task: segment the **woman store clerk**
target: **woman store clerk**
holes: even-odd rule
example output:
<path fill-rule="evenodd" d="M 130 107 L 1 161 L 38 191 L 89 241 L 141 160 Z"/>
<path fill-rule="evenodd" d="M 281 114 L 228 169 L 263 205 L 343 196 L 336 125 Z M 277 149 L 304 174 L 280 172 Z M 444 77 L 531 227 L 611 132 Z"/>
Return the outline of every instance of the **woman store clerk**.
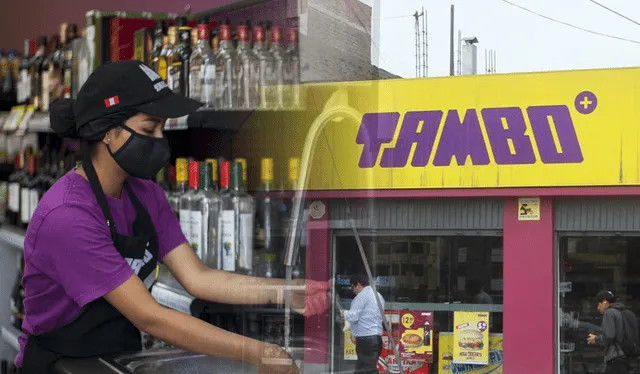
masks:
<path fill-rule="evenodd" d="M 85 150 L 82 167 L 68 172 L 42 198 L 28 227 L 24 245 L 25 335 L 20 337 L 21 352 L 16 360 L 23 374 L 52 374 L 55 362 L 63 358 L 111 356 L 141 350 L 140 330 L 186 350 L 255 364 L 259 371 L 296 372 L 295 364 L 281 366 L 263 365 L 263 358 L 289 358 L 281 348 L 224 331 L 193 317 L 159 306 L 148 290 L 155 276 L 157 262 L 162 261 L 188 292 L 200 299 L 233 304 L 263 304 L 282 301 L 283 281 L 249 277 L 205 268 L 187 242 L 161 188 L 150 180 L 170 159 L 169 145 L 162 135 L 165 118 L 176 118 L 194 112 L 201 104 L 172 92 L 153 70 L 139 61 L 124 61 L 102 65 L 88 79 L 80 91 L 76 101 L 65 99 L 53 103 L 50 110 L 52 128 L 61 136 L 82 139 Z M 306 285 L 306 294 L 294 293 L 292 300 L 293 307 L 307 314 L 317 313 L 328 307 L 327 284 L 308 281 Z M 293 362 L 289 360 L 266 360 L 270 362 Z"/>

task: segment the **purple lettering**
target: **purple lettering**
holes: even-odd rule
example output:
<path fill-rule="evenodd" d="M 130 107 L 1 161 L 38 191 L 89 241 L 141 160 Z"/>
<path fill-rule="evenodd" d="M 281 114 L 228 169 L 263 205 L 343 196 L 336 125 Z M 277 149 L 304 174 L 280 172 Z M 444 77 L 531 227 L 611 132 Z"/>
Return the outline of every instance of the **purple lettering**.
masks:
<path fill-rule="evenodd" d="M 381 145 L 392 141 L 400 117 L 400 113 L 396 112 L 390 112 L 386 113 L 368 113 L 364 115 L 356 139 L 356 143 L 364 145 L 362 153 L 359 162 L 360 168 L 371 168 L 376 164 Z"/>
<path fill-rule="evenodd" d="M 412 161 L 412 166 L 417 167 L 423 167 L 427 165 L 434 145 L 438 129 L 443 113 L 442 111 L 426 111 L 422 112 L 407 112 L 404 117 L 401 129 L 394 148 L 384 149 L 380 163 L 380 166 L 385 168 L 392 167 L 404 167 L 408 160 L 413 144 L 416 144 L 414 155 Z M 421 122 L 423 123 L 422 129 L 418 133 L 418 128 Z"/>
<path fill-rule="evenodd" d="M 535 164 L 536 158 L 529 136 L 525 134 L 527 127 L 521 109 L 517 107 L 509 107 L 505 108 L 488 108 L 481 111 L 488 137 L 495 161 L 498 165 L 505 164 Z M 504 128 L 502 118 L 506 121 L 507 128 Z M 509 142 L 513 147 L 513 153 L 509 146 Z"/>
<path fill-rule="evenodd" d="M 454 155 L 457 163 L 460 167 L 465 164 L 469 156 L 473 165 L 488 165 L 490 161 L 480 126 L 476 111 L 472 109 L 467 110 L 463 121 L 461 121 L 457 110 L 449 110 L 444 125 L 442 133 L 435 155 L 433 163 L 434 166 L 449 166 Z"/>
<path fill-rule="evenodd" d="M 539 152 L 542 163 L 581 163 L 584 159 L 571 116 L 568 107 L 563 105 L 558 105 L 554 106 L 536 106 L 528 107 L 527 111 Z M 551 126 L 551 120 L 553 120 L 559 144 L 557 146 L 554 140 Z"/>

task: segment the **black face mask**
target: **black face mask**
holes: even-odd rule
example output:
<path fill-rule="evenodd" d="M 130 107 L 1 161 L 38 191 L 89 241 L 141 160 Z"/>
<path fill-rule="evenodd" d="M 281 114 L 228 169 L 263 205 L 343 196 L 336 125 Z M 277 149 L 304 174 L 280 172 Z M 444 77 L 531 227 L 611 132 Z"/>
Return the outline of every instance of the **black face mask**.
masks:
<path fill-rule="evenodd" d="M 166 139 L 162 138 L 158 138 L 142 135 L 137 133 L 126 126 L 120 126 L 125 130 L 130 132 L 131 136 L 117 151 L 112 153 L 107 145 L 109 152 L 120 167 L 131 176 L 142 179 L 153 179 L 162 168 L 167 165 L 170 160 L 170 148 Z"/>

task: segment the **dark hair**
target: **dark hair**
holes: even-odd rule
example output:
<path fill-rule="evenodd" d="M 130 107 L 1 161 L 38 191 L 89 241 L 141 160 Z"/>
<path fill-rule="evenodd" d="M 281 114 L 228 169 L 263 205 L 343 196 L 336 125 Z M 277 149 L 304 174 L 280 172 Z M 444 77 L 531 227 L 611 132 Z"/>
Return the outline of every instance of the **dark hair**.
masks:
<path fill-rule="evenodd" d="M 350 282 L 352 286 L 356 286 L 359 284 L 363 286 L 368 286 L 369 282 L 368 278 L 364 275 L 360 273 L 352 275 Z"/>
<path fill-rule="evenodd" d="M 617 299 L 617 298 L 612 292 L 607 290 L 604 290 L 599 292 L 596 296 L 596 302 L 599 303 L 606 300 L 610 303 L 615 303 Z"/>
<path fill-rule="evenodd" d="M 80 156 L 88 155 L 90 157 L 94 156 L 98 145 L 102 140 L 108 131 L 119 126 L 132 117 L 139 113 L 137 110 L 126 110 L 114 113 L 108 115 L 94 120 L 85 125 L 78 127 L 74 110 L 74 100 L 70 99 L 59 99 L 50 105 L 50 121 L 52 129 L 61 137 L 77 139 L 81 139 Z"/>

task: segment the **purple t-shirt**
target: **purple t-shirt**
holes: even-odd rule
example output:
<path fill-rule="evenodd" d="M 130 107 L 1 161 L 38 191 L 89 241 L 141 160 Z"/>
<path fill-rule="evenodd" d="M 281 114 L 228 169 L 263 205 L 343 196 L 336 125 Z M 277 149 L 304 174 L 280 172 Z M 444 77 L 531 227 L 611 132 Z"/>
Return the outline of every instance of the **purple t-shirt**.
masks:
<path fill-rule="evenodd" d="M 102 297 L 122 284 L 133 275 L 132 265 L 125 260 L 114 247 L 106 221 L 87 180 L 72 170 L 59 180 L 43 197 L 34 213 L 25 236 L 24 249 L 25 267 L 23 281 L 26 295 L 24 300 L 25 316 L 22 329 L 31 334 L 42 334 L 69 323 L 77 317 L 85 305 Z M 137 197 L 149 212 L 158 236 L 159 247 L 158 260 L 162 260 L 167 253 L 187 241 L 162 189 L 151 181 L 129 178 L 129 183 Z M 124 189 L 120 200 L 107 195 L 109 207 L 118 232 L 124 235 L 131 235 L 136 210 Z M 21 351 L 16 359 L 16 365 L 20 368 L 27 338 L 24 334 L 19 339 Z"/>

